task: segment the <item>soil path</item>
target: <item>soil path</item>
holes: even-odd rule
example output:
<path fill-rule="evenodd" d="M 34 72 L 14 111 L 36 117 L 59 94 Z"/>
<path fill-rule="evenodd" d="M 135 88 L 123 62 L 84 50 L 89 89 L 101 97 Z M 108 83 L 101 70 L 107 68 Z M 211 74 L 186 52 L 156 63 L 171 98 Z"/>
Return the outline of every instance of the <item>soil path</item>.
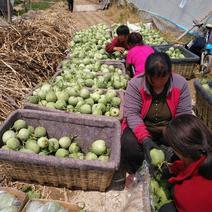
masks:
<path fill-rule="evenodd" d="M 108 16 L 106 16 L 105 11 L 100 11 L 102 10 L 97 11 L 83 12 L 85 11 L 80 12 L 74 11 L 72 15 L 77 27 L 77 29 L 81 29 L 86 28 L 93 25 L 101 23 L 110 24 L 113 22 L 111 18 Z M 91 5 L 98 4 L 98 1 L 92 0 L 76 0 L 75 3 L 75 8 L 80 6 L 81 5 Z"/>

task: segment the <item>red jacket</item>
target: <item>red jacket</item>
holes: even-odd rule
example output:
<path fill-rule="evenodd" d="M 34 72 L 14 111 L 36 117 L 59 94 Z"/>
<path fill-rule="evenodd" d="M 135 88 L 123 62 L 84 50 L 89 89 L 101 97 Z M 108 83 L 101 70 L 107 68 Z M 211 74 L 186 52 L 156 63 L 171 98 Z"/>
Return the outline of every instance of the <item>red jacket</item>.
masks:
<path fill-rule="evenodd" d="M 174 184 L 174 194 L 173 194 L 175 204 L 179 212 L 211 212 L 212 210 L 212 201 L 211 197 L 212 193 L 212 180 L 209 180 L 203 177 L 198 173 L 198 169 L 202 163 L 205 159 L 205 155 L 203 157 L 187 166 L 186 166 L 182 160 L 175 161 L 171 167 L 170 166 L 171 170 L 176 176 L 169 179 L 169 183 Z"/>
<path fill-rule="evenodd" d="M 132 130 L 136 137 L 139 143 L 142 143 L 145 138 L 151 136 L 147 129 L 144 122 L 145 117 L 149 110 L 152 101 L 152 97 L 148 88 L 146 84 L 146 80 L 144 75 L 140 74 L 129 81 L 125 94 L 124 101 L 124 118 L 122 122 L 122 131 L 128 126 Z M 173 73 L 172 78 L 170 83 L 170 87 L 166 96 L 166 101 L 171 112 L 173 118 L 174 118 L 182 114 L 191 114 L 192 110 L 191 99 L 187 81 L 181 76 L 177 74 Z"/>
<path fill-rule="evenodd" d="M 128 50 L 129 48 L 126 42 L 124 42 L 124 43 L 119 41 L 118 38 L 119 37 L 115 37 L 112 41 L 112 42 L 107 44 L 106 47 L 106 52 L 110 54 L 112 54 L 114 52 L 113 48 L 116 47 L 122 47 Z"/>

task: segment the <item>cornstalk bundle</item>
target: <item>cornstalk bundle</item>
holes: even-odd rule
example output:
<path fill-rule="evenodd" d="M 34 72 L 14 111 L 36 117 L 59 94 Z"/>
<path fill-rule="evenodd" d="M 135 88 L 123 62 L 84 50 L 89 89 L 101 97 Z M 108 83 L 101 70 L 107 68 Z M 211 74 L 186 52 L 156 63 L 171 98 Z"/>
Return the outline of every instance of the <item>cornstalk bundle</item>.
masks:
<path fill-rule="evenodd" d="M 64 57 L 65 52 L 71 39 L 71 35 L 74 30 L 74 24 L 72 19 L 70 13 L 66 12 L 64 6 L 60 2 L 48 10 L 47 11 L 35 13 L 34 17 L 30 17 L 26 16 L 18 20 L 14 23 L 6 27 L 0 27 L 0 121 L 4 120 L 10 112 L 17 108 L 21 107 L 24 96 L 31 88 L 41 82 L 49 79 L 56 72 L 56 68 L 58 64 Z"/>

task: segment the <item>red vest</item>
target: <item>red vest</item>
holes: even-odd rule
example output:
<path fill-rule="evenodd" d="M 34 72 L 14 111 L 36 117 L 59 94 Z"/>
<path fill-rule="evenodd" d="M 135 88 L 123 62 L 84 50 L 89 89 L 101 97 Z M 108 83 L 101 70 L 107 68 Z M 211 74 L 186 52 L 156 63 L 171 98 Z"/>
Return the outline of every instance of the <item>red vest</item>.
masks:
<path fill-rule="evenodd" d="M 171 167 L 172 172 L 177 176 L 169 179 L 170 183 L 174 184 L 174 201 L 177 208 L 179 212 L 211 212 L 212 210 L 212 180 L 209 180 L 203 177 L 198 173 L 198 169 L 202 163 L 205 159 L 205 157 L 201 157 L 200 159 L 194 162 L 187 166 L 181 160 L 175 161 Z"/>

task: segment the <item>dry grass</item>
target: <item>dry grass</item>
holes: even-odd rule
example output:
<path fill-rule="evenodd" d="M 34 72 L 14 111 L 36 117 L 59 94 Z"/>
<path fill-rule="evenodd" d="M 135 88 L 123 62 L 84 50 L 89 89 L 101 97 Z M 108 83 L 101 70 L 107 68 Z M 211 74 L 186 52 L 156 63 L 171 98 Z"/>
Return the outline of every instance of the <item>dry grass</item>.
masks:
<path fill-rule="evenodd" d="M 138 14 L 137 10 L 132 7 L 128 6 L 122 7 L 120 7 L 114 4 L 105 12 L 105 15 L 109 17 L 116 23 L 126 23 L 127 21 L 131 23 L 133 23 L 140 22 L 141 20 Z"/>
<path fill-rule="evenodd" d="M 11 112 L 17 108 L 21 107 L 23 98 L 27 91 L 38 83 L 47 80 L 55 73 L 57 64 L 65 57 L 64 52 L 66 49 L 71 38 L 71 32 L 74 31 L 74 24 L 70 15 L 66 11 L 63 3 L 58 3 L 50 9 L 44 12 L 34 13 L 28 15 L 18 21 L 7 27 L 0 27 L 0 121 L 4 120 L 8 115 Z"/>

